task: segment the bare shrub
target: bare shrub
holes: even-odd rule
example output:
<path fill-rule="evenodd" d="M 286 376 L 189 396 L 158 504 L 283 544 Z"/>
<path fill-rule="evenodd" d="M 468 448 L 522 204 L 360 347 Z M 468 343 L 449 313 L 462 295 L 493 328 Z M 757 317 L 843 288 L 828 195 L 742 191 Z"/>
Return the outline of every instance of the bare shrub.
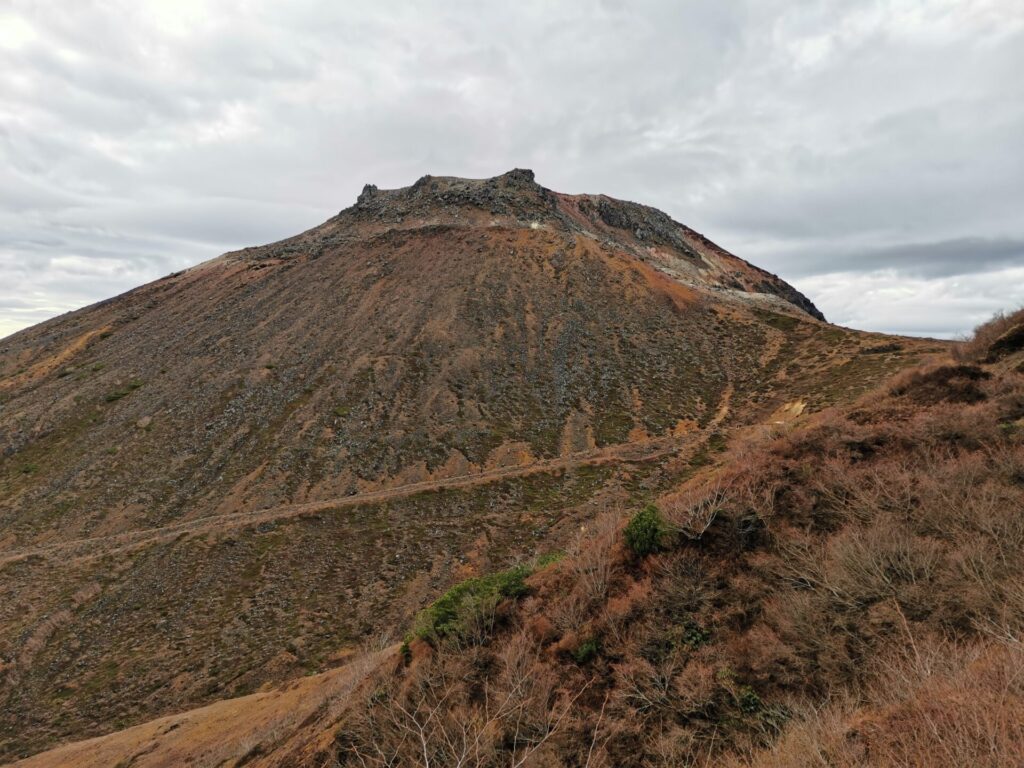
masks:
<path fill-rule="evenodd" d="M 674 668 L 659 669 L 643 658 L 615 666 L 615 690 L 618 701 L 642 716 L 670 711 L 672 702 L 672 681 Z"/>
<path fill-rule="evenodd" d="M 970 404 L 983 401 L 987 397 L 981 383 L 991 378 L 991 374 L 978 366 L 961 364 L 959 365 L 939 365 L 935 367 L 911 370 L 898 377 L 891 386 L 891 391 L 894 395 L 906 397 L 917 405 L 930 406 L 945 402 Z"/>
<path fill-rule="evenodd" d="M 663 498 L 658 505 L 667 523 L 675 530 L 690 540 L 700 539 L 714 521 L 726 502 L 727 496 L 721 480 L 717 477 L 698 486 L 688 486 L 676 493 Z"/>
<path fill-rule="evenodd" d="M 954 348 L 953 355 L 959 359 L 969 361 L 978 361 L 988 357 L 992 345 L 1010 329 L 1024 322 L 1024 307 L 1008 314 L 1000 311 L 989 320 L 975 328 L 970 339 Z"/>
<path fill-rule="evenodd" d="M 714 743 L 708 744 L 707 740 L 700 737 L 694 729 L 676 725 L 670 725 L 651 738 L 650 755 L 647 765 L 653 768 L 692 768 L 709 764 L 708 757 L 709 746 L 713 749 Z"/>
<path fill-rule="evenodd" d="M 667 608 L 666 612 L 674 618 L 681 615 L 697 613 L 710 595 L 708 571 L 706 560 L 698 554 L 687 553 L 687 555 L 661 558 L 655 561 L 654 570 L 656 576 L 655 590 L 659 603 Z"/>
<path fill-rule="evenodd" d="M 498 673 L 486 681 L 477 695 L 468 684 L 475 662 L 472 654 L 440 656 L 410 671 L 404 681 L 389 680 L 369 693 L 365 706 L 355 708 L 338 737 L 339 765 L 451 767 L 509 766 L 522 768 L 565 726 L 586 686 L 586 682 L 573 692 L 560 690 L 550 670 L 542 663 L 531 640 L 521 631 L 512 637 L 497 657 Z"/>
<path fill-rule="evenodd" d="M 765 617 L 779 635 L 795 653 L 798 659 L 807 660 L 797 669 L 805 675 L 805 689 L 814 695 L 820 692 L 821 680 L 847 680 L 853 671 L 853 664 L 847 653 L 850 638 L 847 631 L 830 617 L 828 599 L 815 592 L 785 590 L 770 599 L 764 607 Z"/>
<path fill-rule="evenodd" d="M 1003 646 L 973 646 L 958 648 L 944 644 L 925 648 L 920 652 L 896 658 L 872 689 L 872 700 L 893 702 L 893 708 L 866 730 L 872 754 L 878 756 L 884 764 L 914 766 L 1003 766 L 1024 764 L 1024 656 L 1020 649 Z"/>
<path fill-rule="evenodd" d="M 1003 644 L 1024 651 L 1024 580 L 1018 578 L 999 585 L 995 603 L 987 614 L 982 614 L 975 619 L 975 627 L 980 632 Z"/>
<path fill-rule="evenodd" d="M 888 598 L 907 595 L 906 587 L 931 583 L 943 558 L 939 543 L 917 537 L 894 525 L 883 525 L 862 530 L 854 529 L 841 534 L 830 544 L 826 569 L 826 583 L 849 604 L 863 605 Z"/>
<path fill-rule="evenodd" d="M 984 449 L 989 460 L 1002 482 L 1007 484 L 1024 486 L 1024 443 L 1009 444 L 1004 442 L 999 442 Z"/>
<path fill-rule="evenodd" d="M 774 745 L 728 757 L 721 764 L 729 768 L 770 766 L 774 768 L 807 768 L 826 765 L 841 768 L 864 768 L 882 766 L 921 768 L 1000 767 L 1024 764 L 1024 657 L 1019 650 L 993 645 L 959 647 L 941 644 L 922 646 L 916 653 L 905 649 L 886 659 L 863 699 L 872 703 L 860 706 L 851 696 L 841 697 L 819 708 L 808 704 L 793 706 L 794 720 Z"/>
<path fill-rule="evenodd" d="M 790 708 L 794 715 L 794 721 L 771 748 L 750 750 L 739 754 L 727 755 L 721 764 L 725 768 L 841 768 L 865 768 L 869 764 L 862 760 L 862 747 L 856 740 L 849 737 L 849 722 L 857 707 L 850 697 L 838 697 L 822 707 L 804 703 Z"/>
<path fill-rule="evenodd" d="M 555 600 L 551 610 L 552 621 L 563 632 L 574 631 L 582 625 L 595 609 L 607 599 L 609 588 L 619 562 L 621 515 L 616 512 L 607 512 L 597 517 L 589 527 L 578 532 L 561 565 L 564 572 L 569 575 L 571 586 L 567 593 Z"/>

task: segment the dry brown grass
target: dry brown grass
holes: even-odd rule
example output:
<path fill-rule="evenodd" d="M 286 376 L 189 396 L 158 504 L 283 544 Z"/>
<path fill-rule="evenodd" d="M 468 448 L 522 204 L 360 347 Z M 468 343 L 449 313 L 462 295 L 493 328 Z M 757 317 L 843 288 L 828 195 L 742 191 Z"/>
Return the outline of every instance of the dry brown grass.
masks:
<path fill-rule="evenodd" d="M 947 643 L 920 645 L 915 643 L 886 657 L 861 695 L 861 703 L 849 695 L 820 707 L 802 704 L 796 722 L 770 747 L 731 757 L 721 764 L 727 768 L 782 768 L 897 766 L 901 768 L 960 768 L 967 765 L 1000 768 L 1024 764 L 1024 649 L 1019 645 L 982 642 L 961 647 Z"/>
<path fill-rule="evenodd" d="M 305 728 L 311 718 L 336 716 L 340 704 L 346 702 L 352 691 L 385 660 L 394 656 L 394 648 L 386 651 L 370 649 L 351 664 L 319 675 L 299 679 L 284 687 L 215 703 L 207 707 L 151 721 L 144 724 L 86 741 L 76 742 L 16 763 L 21 768 L 106 768 L 131 765 L 135 768 L 174 768 L 178 766 L 211 766 L 252 764 L 259 755 L 269 755 L 289 742 L 311 735 Z"/>
<path fill-rule="evenodd" d="M 576 542 L 562 562 L 532 578 L 533 596 L 504 606 L 491 637 L 468 654 L 439 645 L 390 682 L 384 700 L 429 713 L 402 686 L 418 691 L 424 675 L 442 675 L 455 690 L 429 701 L 458 701 L 456 721 L 496 736 L 476 766 L 500 766 L 545 738 L 526 765 L 674 766 L 720 764 L 736 766 L 1019 765 L 1024 751 L 1021 639 L 1024 629 L 1024 435 L 1019 423 L 1024 376 L 972 366 L 933 365 L 906 376 L 856 404 L 733 446 L 724 462 L 659 500 L 667 524 L 684 533 L 669 550 L 636 561 L 622 549 L 622 526 L 627 510 L 603 518 Z M 512 689 L 524 692 L 532 736 L 525 743 L 510 725 L 491 722 Z M 532 687 L 518 688 L 508 682 L 510 648 L 526 658 Z M 388 723 L 375 722 L 378 738 Z"/>
<path fill-rule="evenodd" d="M 1008 313 L 999 312 L 991 319 L 975 328 L 971 337 L 954 351 L 959 360 L 978 361 L 988 359 L 992 351 L 993 344 L 1013 328 L 1024 323 L 1024 307 Z"/>

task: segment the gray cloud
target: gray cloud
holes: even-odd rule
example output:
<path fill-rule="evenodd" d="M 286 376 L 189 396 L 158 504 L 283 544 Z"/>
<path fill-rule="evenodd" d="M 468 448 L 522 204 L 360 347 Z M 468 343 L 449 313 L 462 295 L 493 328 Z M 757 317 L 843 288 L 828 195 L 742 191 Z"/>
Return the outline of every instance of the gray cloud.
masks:
<path fill-rule="evenodd" d="M 655 205 L 739 254 L 797 283 L 835 320 L 874 329 L 949 335 L 965 331 L 990 310 L 1023 302 L 1016 270 L 1024 264 L 1024 84 L 1024 19 L 1015 0 L 885 0 L 873 4 L 836 0 L 796 4 L 775 0 L 603 3 L 413 3 L 363 4 L 124 0 L 53 5 L 14 0 L 0 7 L 0 335 L 232 248 L 273 240 L 312 226 L 353 201 L 363 183 L 402 186 L 427 173 L 487 177 L 517 166 L 533 167 L 542 183 L 565 192 L 602 192 Z"/>
<path fill-rule="evenodd" d="M 1024 265 L 1024 240 L 1006 238 L 996 239 L 976 237 L 965 237 L 951 240 L 872 247 L 836 245 L 826 257 L 822 252 L 825 243 L 799 249 L 791 249 L 775 255 L 772 261 L 784 272 L 792 278 L 829 273 L 872 272 L 889 271 L 901 276 L 930 278 L 985 273 Z"/>

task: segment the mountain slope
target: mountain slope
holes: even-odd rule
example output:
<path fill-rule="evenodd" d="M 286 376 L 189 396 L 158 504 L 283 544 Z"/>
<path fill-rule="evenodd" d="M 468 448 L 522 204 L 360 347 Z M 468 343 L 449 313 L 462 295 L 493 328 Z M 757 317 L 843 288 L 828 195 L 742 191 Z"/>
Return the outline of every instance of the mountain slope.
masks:
<path fill-rule="evenodd" d="M 501 462 L 501 452 L 551 456 L 563 452 L 565 440 L 580 446 L 622 443 L 633 429 L 664 435 L 682 421 L 707 422 L 729 382 L 749 380 L 770 333 L 736 298 L 784 311 L 794 291 L 639 206 L 585 198 L 559 198 L 516 173 L 489 182 L 422 181 L 408 191 L 364 193 L 358 205 L 296 239 L 227 256 L 5 340 L 2 354 L 4 419 L 0 436 L 11 474 L 4 478 L 5 545 L 165 523 L 178 517 L 363 491 L 401 475 L 421 477 L 445 467 Z M 60 531 L 46 530 L 38 520 L 40 507 L 56 508 Z M 59 514 L 74 504 L 76 515 Z M 128 462 L 115 449 L 133 453 Z"/>
<path fill-rule="evenodd" d="M 737 429 L 720 459 L 657 500 L 667 527 L 657 551 L 640 554 L 626 513 L 604 514 L 574 541 L 563 558 L 535 569 L 505 601 L 464 600 L 455 621 L 402 647 L 368 651 L 330 671 L 250 697 L 217 704 L 40 755 L 17 765 L 100 767 L 123 759 L 140 768 L 181 764 L 273 766 L 477 765 L 746 766 L 1016 766 L 1024 756 L 1023 595 L 1019 548 L 1024 536 L 1024 326 L 1022 313 L 1014 326 L 1000 330 L 967 361 L 940 361 L 907 372 L 855 402 L 768 431 Z"/>
<path fill-rule="evenodd" d="M 426 177 L 402 191 L 366 188 L 355 206 L 296 238 L 233 253 L 2 340 L 0 349 L 0 757 L 28 753 L 68 738 L 91 735 L 325 668 L 369 634 L 404 623 L 430 598 L 458 578 L 557 548 L 600 509 L 652 499 L 705 464 L 726 431 L 844 402 L 943 345 L 827 326 L 805 296 L 652 209 L 599 196 L 566 196 L 544 189 L 524 170 L 485 180 Z"/>

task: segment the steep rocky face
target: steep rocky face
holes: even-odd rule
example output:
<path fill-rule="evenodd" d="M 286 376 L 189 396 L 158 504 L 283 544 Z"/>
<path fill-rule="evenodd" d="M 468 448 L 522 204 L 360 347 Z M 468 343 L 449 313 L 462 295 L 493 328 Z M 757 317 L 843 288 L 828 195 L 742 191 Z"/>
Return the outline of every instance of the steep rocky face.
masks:
<path fill-rule="evenodd" d="M 237 251 L 0 341 L 0 755 L 16 754 L 323 668 L 343 647 L 386 626 L 397 626 L 453 578 L 558 547 L 596 508 L 641 502 L 689 472 L 724 429 L 850 398 L 919 354 L 928 343 L 871 336 L 826 325 L 806 297 L 653 209 L 600 196 L 565 196 L 540 187 L 528 170 L 482 181 L 429 176 L 400 191 L 365 188 L 357 203 L 315 229 L 278 243 Z"/>

